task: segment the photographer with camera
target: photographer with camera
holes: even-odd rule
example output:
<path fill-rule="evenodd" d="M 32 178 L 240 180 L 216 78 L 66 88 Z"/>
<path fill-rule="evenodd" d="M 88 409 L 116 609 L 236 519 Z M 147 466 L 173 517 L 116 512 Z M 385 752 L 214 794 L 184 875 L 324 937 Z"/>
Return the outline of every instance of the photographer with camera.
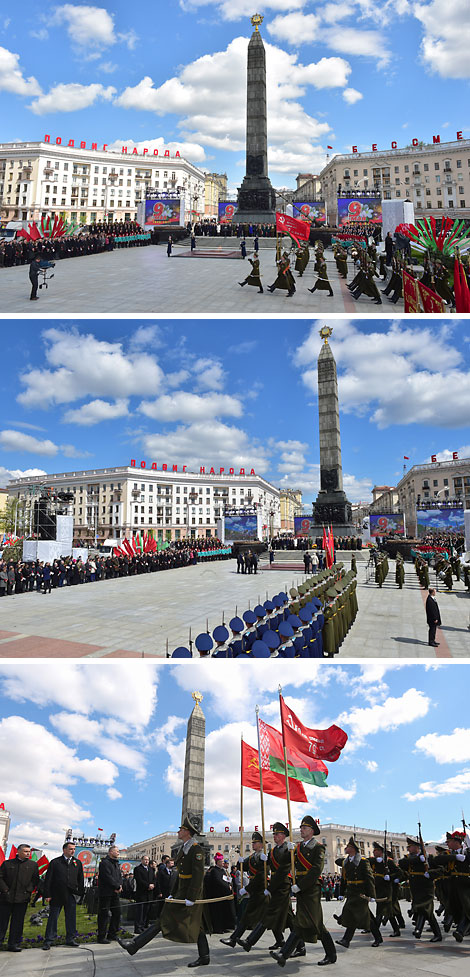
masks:
<path fill-rule="evenodd" d="M 30 264 L 29 273 L 29 278 L 32 284 L 31 292 L 30 296 L 30 300 L 38 300 L 37 292 L 38 288 L 38 278 L 40 270 L 41 258 L 39 254 L 35 254 Z"/>

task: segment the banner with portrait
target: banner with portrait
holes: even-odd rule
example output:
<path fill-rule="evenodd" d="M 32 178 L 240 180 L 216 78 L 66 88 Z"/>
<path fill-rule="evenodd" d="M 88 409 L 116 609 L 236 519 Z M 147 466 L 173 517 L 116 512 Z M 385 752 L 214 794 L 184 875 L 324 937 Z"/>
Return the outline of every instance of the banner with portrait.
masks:
<path fill-rule="evenodd" d="M 237 201 L 218 201 L 218 222 L 221 224 L 227 224 L 232 222 L 237 210 Z"/>
<path fill-rule="evenodd" d="M 371 196 L 338 197 L 337 201 L 338 207 L 338 226 L 351 222 L 382 223 L 382 205 L 381 196 Z"/>

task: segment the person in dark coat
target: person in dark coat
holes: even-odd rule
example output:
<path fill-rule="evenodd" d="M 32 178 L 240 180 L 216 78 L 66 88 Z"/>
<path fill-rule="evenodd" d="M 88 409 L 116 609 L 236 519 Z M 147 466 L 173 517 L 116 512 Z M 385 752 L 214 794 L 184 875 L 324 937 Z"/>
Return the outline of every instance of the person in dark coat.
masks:
<path fill-rule="evenodd" d="M 377 947 L 384 943 L 378 925 L 369 908 L 369 899 L 375 899 L 376 895 L 372 870 L 368 859 L 362 857 L 355 839 L 351 837 L 345 848 L 346 859 L 336 859 L 336 864 L 342 864 L 342 892 L 345 896 L 345 901 L 343 905 L 341 915 L 336 918 L 340 925 L 345 927 L 346 931 L 343 937 L 335 942 L 347 950 L 354 935 L 356 928 L 359 927 L 371 933 L 374 938 L 372 946 Z"/>
<path fill-rule="evenodd" d="M 209 868 L 204 878 L 204 898 L 216 898 L 231 895 L 233 891 L 230 877 L 223 866 L 223 853 L 216 852 L 214 856 L 214 865 Z M 208 908 L 211 925 L 211 932 L 216 933 L 222 933 L 233 930 L 236 923 L 234 905 L 234 900 L 211 904 Z"/>
<path fill-rule="evenodd" d="M 109 944 L 112 940 L 116 940 L 120 924 L 120 908 L 119 895 L 122 890 L 122 881 L 119 860 L 119 849 L 115 846 L 111 846 L 106 857 L 100 863 L 98 877 L 98 888 L 99 904 L 97 921 L 98 937 L 98 943 Z M 108 929 L 109 912 L 112 914 Z"/>
<path fill-rule="evenodd" d="M 164 900 L 171 894 L 171 878 L 172 874 L 170 865 L 171 861 L 171 857 L 163 854 L 162 860 L 157 869 L 156 880 L 156 890 L 157 910 L 156 915 L 159 916 L 162 910 L 164 904 Z"/>
<path fill-rule="evenodd" d="M 407 838 L 408 855 L 399 860 L 399 865 L 409 882 L 411 897 L 411 909 L 415 922 L 415 927 L 413 934 L 416 939 L 420 939 L 426 920 L 429 924 L 434 935 L 429 942 L 442 942 L 442 936 L 438 922 L 434 914 L 434 886 L 426 856 L 421 849 L 421 841 L 416 838 Z"/>
<path fill-rule="evenodd" d="M 386 256 L 386 265 L 390 267 L 392 258 L 394 244 L 392 235 L 390 231 L 388 231 L 385 240 L 384 244 Z"/>
<path fill-rule="evenodd" d="M 32 287 L 31 289 L 30 300 L 38 300 L 37 292 L 38 288 L 38 277 L 39 275 L 41 258 L 39 254 L 38 254 L 33 257 L 30 265 L 29 274 L 29 278 L 31 282 Z"/>
<path fill-rule="evenodd" d="M 27 907 L 33 891 L 39 884 L 39 872 L 37 863 L 30 860 L 31 848 L 26 844 L 20 844 L 15 858 L 4 861 L 0 868 L 0 944 L 4 939 L 10 923 L 7 949 L 12 952 L 20 952 L 21 948 L 18 944 L 22 941 L 24 920 Z"/>
<path fill-rule="evenodd" d="M 441 625 L 441 619 L 439 609 L 435 595 L 436 593 L 435 589 L 431 588 L 430 587 L 426 601 L 426 616 L 429 630 L 428 635 L 428 645 L 436 647 L 440 644 L 435 640 L 437 627 Z"/>
<path fill-rule="evenodd" d="M 136 884 L 135 898 L 136 902 L 135 925 L 134 929 L 137 934 L 143 932 L 147 924 L 150 907 L 150 903 L 153 898 L 153 891 L 155 887 L 155 874 L 149 865 L 149 860 L 148 856 L 142 856 L 140 865 L 136 866 L 133 873 Z"/>
<path fill-rule="evenodd" d="M 172 253 L 172 239 L 171 234 L 168 239 L 167 248 L 167 256 L 170 257 Z"/>
<path fill-rule="evenodd" d="M 74 857 L 75 845 L 71 842 L 66 842 L 63 846 L 63 854 L 50 862 L 46 873 L 45 890 L 45 898 L 50 901 L 50 909 L 43 946 L 43 950 L 49 950 L 52 942 L 57 938 L 57 924 L 61 909 L 64 909 L 66 929 L 66 944 L 70 947 L 78 947 L 79 943 L 75 940 L 76 932 L 76 900 L 84 895 L 84 880 L 82 863 Z"/>

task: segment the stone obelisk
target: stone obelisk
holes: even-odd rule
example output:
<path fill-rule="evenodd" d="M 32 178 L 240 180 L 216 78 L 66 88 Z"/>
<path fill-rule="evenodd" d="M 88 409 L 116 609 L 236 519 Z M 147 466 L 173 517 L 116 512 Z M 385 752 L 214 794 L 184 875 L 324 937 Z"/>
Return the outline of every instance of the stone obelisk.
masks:
<path fill-rule="evenodd" d="M 246 173 L 238 193 L 238 202 L 237 211 L 232 220 L 236 223 L 275 223 L 275 193 L 268 176 L 267 131 L 266 74 L 266 62 L 265 51 L 259 27 L 263 19 L 262 15 L 256 14 L 250 19 L 254 29 L 248 47 L 247 70 L 246 160 Z"/>
<path fill-rule="evenodd" d="M 193 822 L 198 825 L 199 831 L 196 839 L 205 851 L 206 863 L 209 864 L 210 848 L 203 836 L 204 816 L 204 782 L 205 760 L 205 717 L 202 711 L 200 703 L 203 697 L 200 692 L 192 692 L 192 698 L 196 701 L 188 722 L 187 729 L 182 805 L 182 823 L 186 815 L 190 815 Z"/>
<path fill-rule="evenodd" d="M 352 510 L 343 488 L 338 392 L 336 363 L 328 340 L 332 333 L 332 327 L 324 326 L 320 331 L 320 335 L 324 341 L 318 359 L 318 398 L 320 461 L 320 490 L 313 506 L 313 513 L 317 525 L 332 526 L 333 534 L 338 536 L 353 535 Z"/>

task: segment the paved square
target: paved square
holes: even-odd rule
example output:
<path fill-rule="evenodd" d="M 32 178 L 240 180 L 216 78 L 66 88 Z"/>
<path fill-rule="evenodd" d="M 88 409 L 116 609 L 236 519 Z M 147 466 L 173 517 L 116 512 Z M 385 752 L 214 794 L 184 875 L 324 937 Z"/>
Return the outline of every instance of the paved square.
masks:
<path fill-rule="evenodd" d="M 0 658 L 84 658 L 165 657 L 167 640 L 170 653 L 179 645 L 187 646 L 190 627 L 193 641 L 199 632 L 212 629 L 224 619 L 227 623 L 233 615 L 305 579 L 305 574 L 287 563 L 283 569 L 270 570 L 264 560 L 257 575 L 236 574 L 236 562 L 231 560 L 63 588 L 50 594 L 36 593 L 4 597 L 0 602 Z M 460 581 L 451 592 L 442 589 L 437 595 L 444 627 L 438 632 L 439 648 L 428 647 L 424 599 L 426 595 L 419 586 L 413 565 L 405 563 L 406 577 L 404 589 L 400 591 L 395 583 L 395 564 L 390 560 L 390 571 L 382 589 L 367 580 L 366 552 L 357 555 L 359 613 L 335 660 L 382 657 L 395 658 L 470 658 L 470 594 Z M 336 554 L 349 569 L 351 553 Z"/>
<path fill-rule="evenodd" d="M 39 302 L 29 301 L 30 286 L 27 265 L 0 269 L 3 314 L 19 313 L 25 316 L 95 313 L 126 314 L 152 313 L 197 314 L 203 313 L 272 316 L 289 316 L 297 314 L 366 313 L 377 315 L 403 312 L 403 299 L 393 306 L 385 295 L 381 307 L 362 295 L 356 303 L 338 274 L 331 250 L 326 251 L 327 266 L 334 297 L 330 298 L 327 292 L 309 293 L 307 289 L 313 286 L 316 276 L 311 259 L 302 279 L 296 278 L 297 291 L 292 298 L 287 298 L 287 292 L 277 290 L 271 294 L 266 290 L 276 277 L 274 248 L 260 248 L 260 261 L 264 295 L 251 285 L 240 288 L 238 283 L 248 275 L 251 267 L 247 260 L 204 258 L 197 260 L 177 257 L 179 251 L 187 251 L 187 244 L 175 247 L 173 256 L 168 259 L 164 245 L 126 249 L 58 261 L 47 290 L 39 291 Z M 349 282 L 353 277 L 351 260 L 349 263 Z"/>
<path fill-rule="evenodd" d="M 115 943 L 108 946 L 88 944 L 89 949 L 54 948 L 47 953 L 38 949 L 25 950 L 20 954 L 0 953 L 0 977 L 90 977 L 94 975 L 92 949 L 96 966 L 96 977 L 150 977 L 171 975 L 182 977 L 188 974 L 187 964 L 197 957 L 196 946 L 175 944 L 158 937 L 132 958 Z M 345 977 L 393 977 L 402 974 L 408 977 L 464 977 L 468 972 L 470 961 L 470 942 L 468 938 L 459 946 L 450 934 L 444 936 L 442 943 L 430 944 L 426 933 L 419 942 L 413 938 L 409 924 L 398 939 L 388 939 L 389 926 L 384 929 L 384 942 L 379 948 L 371 948 L 371 937 L 357 932 L 348 951 L 338 947 L 338 961 L 330 973 Z M 235 974 L 240 977 L 271 977 L 282 972 L 267 950 L 272 941 L 272 933 L 267 932 L 249 954 L 239 947 L 232 950 L 221 945 L 217 934 L 210 937 L 211 964 L 204 972 L 215 977 Z M 307 944 L 307 957 L 289 961 L 283 972 L 298 977 L 314 977 L 317 962 L 324 956 L 321 944 Z M 345 932 L 332 917 L 338 911 L 338 902 L 322 902 L 324 921 L 334 940 L 341 938 Z"/>

